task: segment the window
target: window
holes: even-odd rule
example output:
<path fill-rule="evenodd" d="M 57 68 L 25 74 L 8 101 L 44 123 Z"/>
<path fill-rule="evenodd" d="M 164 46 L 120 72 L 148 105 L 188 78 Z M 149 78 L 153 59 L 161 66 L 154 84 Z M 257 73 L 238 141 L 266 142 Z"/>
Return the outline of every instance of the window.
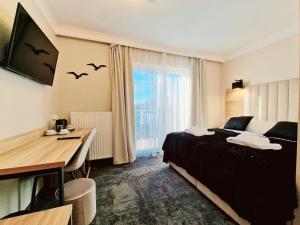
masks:
<path fill-rule="evenodd" d="M 188 67 L 174 67 L 136 63 L 134 67 L 133 77 L 134 81 L 134 97 L 135 119 L 135 126 L 136 144 L 137 156 L 139 153 L 156 153 L 160 151 L 164 140 L 168 133 L 178 131 L 182 131 L 190 125 L 191 95 L 191 73 Z"/>

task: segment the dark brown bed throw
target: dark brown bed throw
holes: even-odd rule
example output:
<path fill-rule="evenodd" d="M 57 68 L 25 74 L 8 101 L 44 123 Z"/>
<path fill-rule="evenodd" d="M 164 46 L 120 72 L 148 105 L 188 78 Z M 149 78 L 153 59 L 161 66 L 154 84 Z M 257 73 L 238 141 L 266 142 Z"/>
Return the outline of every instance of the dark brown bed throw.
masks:
<path fill-rule="evenodd" d="M 293 212 L 297 205 L 296 186 L 295 182 L 296 164 L 296 155 L 297 143 L 288 141 L 270 138 L 271 143 L 278 143 L 282 145 L 282 150 L 259 150 L 248 147 L 227 143 L 225 138 L 238 135 L 238 133 L 216 128 L 215 135 L 197 137 L 184 132 L 168 134 L 163 145 L 164 155 L 163 159 L 166 163 L 170 161 L 183 168 L 192 176 L 197 179 L 226 202 L 238 213 L 240 217 L 247 219 L 252 224 L 268 224 L 277 225 L 294 218 Z"/>

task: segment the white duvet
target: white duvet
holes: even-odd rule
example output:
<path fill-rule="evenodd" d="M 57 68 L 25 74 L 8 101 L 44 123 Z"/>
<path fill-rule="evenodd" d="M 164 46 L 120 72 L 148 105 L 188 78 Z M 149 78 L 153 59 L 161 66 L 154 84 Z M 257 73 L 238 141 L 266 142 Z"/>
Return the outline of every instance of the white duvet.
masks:
<path fill-rule="evenodd" d="M 227 142 L 235 144 L 244 146 L 248 146 L 254 148 L 262 150 L 268 150 L 266 149 L 273 150 L 281 150 L 282 148 L 283 147 L 279 144 L 274 143 L 270 143 L 270 140 L 266 137 L 262 135 L 254 133 L 248 132 L 244 132 L 235 137 L 229 137 L 225 140 L 227 140 Z"/>
<path fill-rule="evenodd" d="M 184 132 L 191 134 L 195 136 L 202 136 L 209 135 L 213 135 L 216 133 L 213 131 L 208 131 L 208 129 L 207 128 L 195 127 L 191 127 L 189 128 L 184 130 Z"/>

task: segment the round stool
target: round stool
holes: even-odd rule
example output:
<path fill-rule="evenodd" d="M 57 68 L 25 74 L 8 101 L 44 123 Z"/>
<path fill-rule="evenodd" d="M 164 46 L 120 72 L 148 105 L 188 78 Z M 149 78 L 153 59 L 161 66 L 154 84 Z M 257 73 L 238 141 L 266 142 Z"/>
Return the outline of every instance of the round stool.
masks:
<path fill-rule="evenodd" d="M 68 182 L 64 184 L 64 205 L 71 204 L 73 205 L 72 213 L 72 217 L 73 225 L 89 225 L 93 220 L 95 216 L 96 212 L 96 185 L 94 179 L 84 178 L 80 178 Z M 59 193 L 59 189 L 57 189 L 55 193 L 56 199 L 58 199 Z"/>

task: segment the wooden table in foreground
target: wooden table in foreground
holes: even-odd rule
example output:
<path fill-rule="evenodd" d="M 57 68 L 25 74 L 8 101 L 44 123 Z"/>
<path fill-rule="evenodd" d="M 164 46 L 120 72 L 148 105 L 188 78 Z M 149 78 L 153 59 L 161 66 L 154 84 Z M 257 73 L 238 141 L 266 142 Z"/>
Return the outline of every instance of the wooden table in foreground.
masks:
<path fill-rule="evenodd" d="M 69 223 L 71 216 L 72 209 L 72 205 L 67 205 L 65 206 L 59 207 L 47 210 L 37 212 L 24 215 L 1 220 L 0 221 L 0 225 L 66 225 Z"/>
<path fill-rule="evenodd" d="M 43 136 L 29 143 L 7 150 L 0 149 L 0 180 L 13 179 L 13 178 L 41 176 L 53 173 L 58 173 L 59 177 L 59 186 L 60 190 L 59 197 L 59 204 L 63 206 L 64 192 L 63 188 L 64 184 L 64 168 L 79 148 L 88 134 L 89 134 L 91 129 L 76 129 L 75 131 L 65 136 L 80 136 L 80 139 L 57 140 L 57 138 L 61 136 Z"/>

